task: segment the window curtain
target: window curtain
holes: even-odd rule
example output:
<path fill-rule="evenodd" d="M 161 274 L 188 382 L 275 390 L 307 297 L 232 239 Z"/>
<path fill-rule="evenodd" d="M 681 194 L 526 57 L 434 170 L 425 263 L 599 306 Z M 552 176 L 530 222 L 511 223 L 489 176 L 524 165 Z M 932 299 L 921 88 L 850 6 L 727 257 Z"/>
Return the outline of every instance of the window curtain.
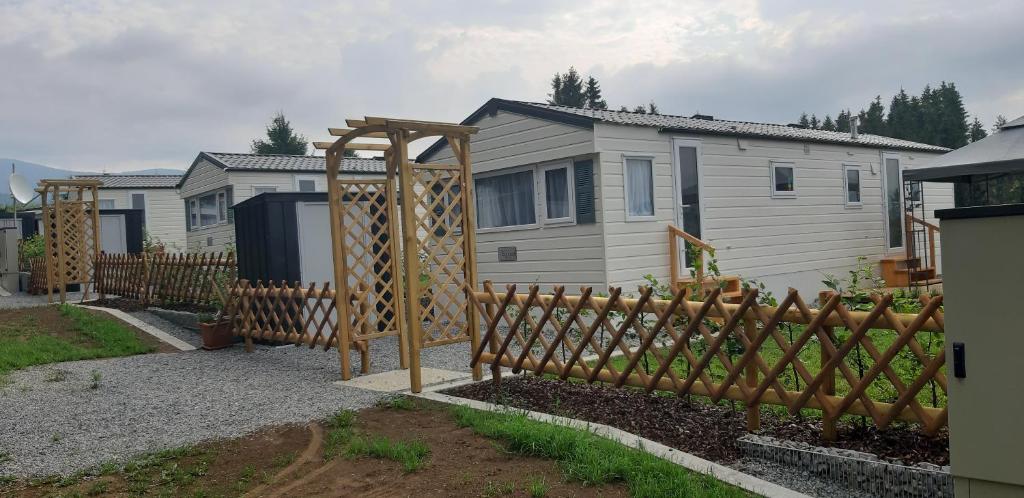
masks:
<path fill-rule="evenodd" d="M 626 159 L 627 190 L 626 194 L 628 213 L 633 216 L 654 216 L 653 192 L 653 171 L 651 159 Z"/>
<path fill-rule="evenodd" d="M 558 168 L 545 170 L 545 191 L 547 214 L 547 219 L 561 219 L 570 217 L 570 209 L 568 191 L 569 186 L 568 181 L 567 168 Z"/>
<path fill-rule="evenodd" d="M 479 228 L 489 228 L 532 224 L 536 222 L 532 171 L 523 171 L 510 174 L 476 179 L 477 209 L 477 224 Z"/>

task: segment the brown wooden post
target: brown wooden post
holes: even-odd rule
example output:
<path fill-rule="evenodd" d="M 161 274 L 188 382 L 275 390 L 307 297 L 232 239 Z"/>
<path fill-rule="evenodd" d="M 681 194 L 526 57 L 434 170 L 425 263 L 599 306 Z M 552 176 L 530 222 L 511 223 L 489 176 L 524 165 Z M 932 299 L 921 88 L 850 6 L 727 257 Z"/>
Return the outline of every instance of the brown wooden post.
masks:
<path fill-rule="evenodd" d="M 493 361 L 498 362 L 500 359 L 496 356 L 500 346 L 497 330 L 495 330 L 495 333 L 491 334 L 488 344 L 489 351 L 493 358 Z M 489 320 L 496 320 L 495 315 L 502 310 L 496 310 L 497 306 L 489 301 L 485 306 L 485 311 Z M 501 368 L 491 368 L 493 385 L 498 386 L 501 382 Z M 485 280 L 483 284 L 485 292 L 491 295 L 495 295 L 493 289 L 493 285 L 491 280 Z M 490 326 L 490 322 L 486 325 Z"/>
<path fill-rule="evenodd" d="M 760 430 L 760 403 L 753 399 L 747 401 L 747 411 L 746 415 L 748 431 L 753 432 Z M 750 361 L 745 368 L 744 376 L 746 384 L 750 389 L 752 393 L 756 392 L 758 385 L 758 369 L 755 361 Z M 757 322 L 749 313 L 743 317 L 744 329 L 744 333 L 748 341 L 752 343 L 755 341 L 757 334 Z M 745 295 L 751 291 L 744 290 Z"/>
<path fill-rule="evenodd" d="M 422 345 L 422 326 L 419 296 L 419 257 L 418 252 L 419 242 L 417 234 L 414 193 L 415 183 L 413 167 L 409 162 L 407 146 L 407 131 L 402 130 L 388 133 L 392 145 L 393 157 L 398 166 L 399 192 L 402 198 L 401 206 L 401 216 L 404 256 L 404 279 L 406 290 L 407 321 L 410 359 L 410 380 L 412 392 L 417 393 L 422 391 L 420 359 L 420 352 Z"/>
<path fill-rule="evenodd" d="M 831 417 L 822 409 L 822 438 L 827 441 L 835 441 L 837 438 L 836 418 Z M 834 396 L 836 391 L 835 384 L 835 369 L 830 372 L 822 374 L 826 375 L 821 385 L 821 389 L 823 393 L 830 396 Z M 820 367 L 824 367 L 832 358 L 824 343 L 820 343 Z M 819 293 L 819 309 L 831 298 L 831 293 L 827 291 L 823 291 Z M 834 332 L 832 326 L 822 326 L 822 329 L 830 341 L 834 336 Z"/>
<path fill-rule="evenodd" d="M 669 246 L 670 279 L 670 287 L 673 291 L 677 291 L 677 283 L 679 280 L 679 265 L 678 242 L 678 238 L 670 226 L 668 230 Z"/>
<path fill-rule="evenodd" d="M 473 187 L 470 148 L 470 140 L 468 134 L 458 137 L 459 145 L 460 183 L 462 208 L 461 213 L 462 220 L 464 267 L 464 303 L 471 344 L 471 351 L 476 351 L 480 343 L 480 325 L 478 311 L 473 307 L 469 294 L 477 290 L 477 272 L 474 205 L 473 198 Z M 479 362 L 472 367 L 472 376 L 474 381 L 482 381 L 482 369 Z M 452 141 L 457 137 L 449 136 L 447 140 Z"/>
<path fill-rule="evenodd" d="M 402 287 L 402 256 L 398 252 L 401 233 L 400 224 L 403 217 L 400 212 L 397 197 L 397 174 L 398 166 L 393 152 L 389 149 L 385 154 L 387 174 L 385 186 L 385 193 L 387 205 L 387 227 L 389 235 L 389 255 L 391 259 L 392 271 L 390 286 L 392 290 L 394 306 L 394 323 L 399 333 L 398 340 L 400 367 L 408 370 L 410 358 L 408 330 L 406 326 L 405 305 L 405 291 Z"/>
<path fill-rule="evenodd" d="M 344 249 L 344 241 L 342 221 L 344 215 L 341 211 L 343 193 L 338 182 L 338 175 L 342 159 L 341 151 L 330 149 L 325 153 L 332 242 L 332 250 L 335 282 L 335 305 L 338 312 L 335 335 L 339 356 L 340 370 L 342 380 L 348 380 L 352 378 L 350 353 L 351 341 L 351 319 L 350 292 L 348 287 L 347 270 L 347 255 Z"/>

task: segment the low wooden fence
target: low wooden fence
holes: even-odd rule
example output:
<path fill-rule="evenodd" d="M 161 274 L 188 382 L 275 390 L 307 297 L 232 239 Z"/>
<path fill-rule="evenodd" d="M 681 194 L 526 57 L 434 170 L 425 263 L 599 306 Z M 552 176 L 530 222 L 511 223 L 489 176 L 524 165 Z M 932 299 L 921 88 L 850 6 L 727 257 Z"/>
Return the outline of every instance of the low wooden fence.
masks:
<path fill-rule="evenodd" d="M 338 319 L 340 311 L 337 301 L 337 292 L 326 283 L 319 287 L 313 282 L 307 288 L 296 282 L 291 285 L 285 282 L 264 284 L 258 281 L 255 285 L 246 280 L 239 280 L 230 292 L 228 299 L 227 318 L 234 334 L 245 338 L 247 350 L 251 350 L 254 339 L 290 344 L 298 346 L 321 347 L 326 351 L 338 347 L 343 332 L 339 326 Z M 397 329 L 386 329 L 382 331 L 376 325 L 376 319 L 384 319 L 382 314 L 373 312 L 373 295 L 364 284 L 350 295 L 349 340 L 360 352 L 362 373 L 368 373 L 370 368 L 369 341 L 381 337 L 401 334 Z"/>
<path fill-rule="evenodd" d="M 164 254 L 102 254 L 97 257 L 95 282 L 96 290 L 102 297 L 111 294 L 159 305 L 181 304 L 209 305 L 226 300 L 224 293 L 236 279 L 237 271 L 233 253 L 216 253 Z"/>
<path fill-rule="evenodd" d="M 779 405 L 794 415 L 804 409 L 820 410 L 825 438 L 835 438 L 835 420 L 846 415 L 864 416 L 882 429 L 897 420 L 919 423 L 924 434 L 933 435 L 946 425 L 943 329 L 942 297 L 921 297 L 921 311 L 916 314 L 897 314 L 891 309 L 892 295 L 873 296 L 865 311 L 851 310 L 837 294 L 822 294 L 820 309 L 811 309 L 794 289 L 776 306 L 765 305 L 756 289 L 746 292 L 740 304 L 727 304 L 721 298 L 721 289 L 716 289 L 702 302 L 685 300 L 681 291 L 668 300 L 654 298 L 651 289 L 643 289 L 639 298 L 626 298 L 619 289 L 611 289 L 609 297 L 596 297 L 590 288 L 582 288 L 580 296 L 568 296 L 560 286 L 551 294 L 541 294 L 535 285 L 527 294 L 517 294 L 515 285 L 498 294 L 488 282 L 483 289 L 470 295 L 487 328 L 479 346 L 473 353 L 471 364 L 489 363 L 496 382 L 500 380 L 502 366 L 565 379 L 573 378 L 660 391 L 740 402 L 746 406 L 748 429 L 757 430 L 760 423 L 760 404 Z"/>
<path fill-rule="evenodd" d="M 27 292 L 34 295 L 47 293 L 46 270 L 46 261 L 45 256 L 37 256 L 35 257 L 26 258 L 29 274 L 29 282 Z"/>

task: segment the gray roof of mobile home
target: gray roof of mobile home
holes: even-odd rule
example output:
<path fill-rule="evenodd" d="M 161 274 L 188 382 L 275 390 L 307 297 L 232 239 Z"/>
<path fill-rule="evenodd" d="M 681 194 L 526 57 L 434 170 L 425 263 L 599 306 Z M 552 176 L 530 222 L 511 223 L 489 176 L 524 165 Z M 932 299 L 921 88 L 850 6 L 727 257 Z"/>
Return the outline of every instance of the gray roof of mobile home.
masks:
<path fill-rule="evenodd" d="M 861 133 L 855 140 L 849 133 L 818 130 L 788 125 L 716 119 L 709 116 L 695 115 L 690 117 L 662 114 L 649 114 L 626 111 L 591 109 L 493 98 L 463 121 L 462 124 L 474 124 L 487 115 L 491 115 L 501 110 L 582 127 L 592 127 L 595 122 L 656 128 L 665 132 L 684 132 L 827 143 L 868 147 L 941 153 L 949 151 L 948 148 L 877 135 Z M 432 145 L 417 157 L 418 162 L 425 160 L 442 148 L 447 143 L 443 138 Z"/>

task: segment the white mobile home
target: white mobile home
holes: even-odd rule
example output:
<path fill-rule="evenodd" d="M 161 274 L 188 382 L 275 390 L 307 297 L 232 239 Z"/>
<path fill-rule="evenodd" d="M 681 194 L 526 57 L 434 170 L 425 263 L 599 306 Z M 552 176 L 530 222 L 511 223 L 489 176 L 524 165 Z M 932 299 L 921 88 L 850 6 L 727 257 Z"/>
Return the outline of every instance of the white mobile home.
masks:
<path fill-rule="evenodd" d="M 824 273 L 844 273 L 855 266 L 859 255 L 875 260 L 905 255 L 906 239 L 902 169 L 915 167 L 948 149 L 874 135 L 820 131 L 791 126 L 722 120 L 702 115 L 686 117 L 576 108 L 493 98 L 462 122 L 481 128 L 472 139 L 480 278 L 503 283 L 565 285 L 571 292 L 584 285 L 600 290 L 617 285 L 632 293 L 648 273 L 665 283 L 670 279 L 671 257 L 684 269 L 688 262 L 683 253 L 669 255 L 671 225 L 715 247 L 720 272 L 763 281 L 776 292 L 791 286 L 816 296 Z M 931 209 L 953 206 L 953 193 L 948 185 L 924 184 Z M 420 162 L 441 162 L 453 156 L 443 139 L 417 157 Z"/>
<path fill-rule="evenodd" d="M 185 212 L 176 188 L 183 175 L 162 175 L 104 174 L 102 175 L 78 175 L 73 178 L 100 180 L 98 207 L 102 209 L 139 209 L 144 211 L 143 222 L 147 234 L 154 243 L 162 243 L 170 251 L 184 251 L 186 247 L 186 230 L 184 216 Z"/>
<path fill-rule="evenodd" d="M 323 156 L 305 156 L 201 152 L 178 183 L 180 197 L 177 202 L 183 205 L 182 220 L 187 232 L 187 246 L 190 250 L 219 252 L 234 247 L 235 235 L 231 206 L 264 192 L 326 192 L 326 164 Z M 384 177 L 386 173 L 384 161 L 370 158 L 344 158 L 342 166 L 342 178 Z"/>

